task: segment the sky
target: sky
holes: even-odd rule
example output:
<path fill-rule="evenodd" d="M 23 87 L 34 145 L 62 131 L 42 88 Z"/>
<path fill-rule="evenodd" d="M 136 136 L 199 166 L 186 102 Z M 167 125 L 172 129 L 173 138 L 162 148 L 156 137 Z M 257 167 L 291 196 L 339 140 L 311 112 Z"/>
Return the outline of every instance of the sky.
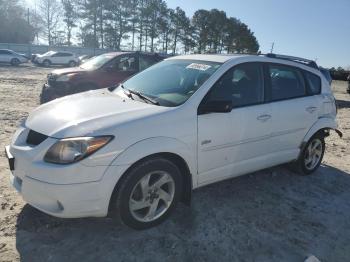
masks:
<path fill-rule="evenodd" d="M 166 0 L 169 7 L 174 8 L 178 6 L 185 10 L 188 16 L 192 16 L 195 11 L 199 9 L 205 9 L 209 10 L 215 8 L 225 11 L 228 15 L 239 19 L 249 26 L 257 38 L 260 45 L 260 50 L 264 53 L 269 53 L 274 42 L 274 53 L 297 56 L 316 60 L 319 65 L 326 67 L 350 67 L 350 0 Z"/>
<path fill-rule="evenodd" d="M 341 66 L 346 68 L 350 68 L 350 0 L 165 0 L 170 8 L 175 8 L 178 6 L 185 10 L 187 16 L 192 16 L 197 9 L 205 9 L 209 10 L 215 8 L 225 11 L 228 15 L 239 19 L 250 27 L 257 38 L 260 45 L 260 51 L 264 53 L 269 53 L 274 42 L 274 53 L 297 56 L 306 58 L 316 60 L 319 65 L 330 68 Z M 34 4 L 35 0 L 24 0 L 28 3 Z"/>

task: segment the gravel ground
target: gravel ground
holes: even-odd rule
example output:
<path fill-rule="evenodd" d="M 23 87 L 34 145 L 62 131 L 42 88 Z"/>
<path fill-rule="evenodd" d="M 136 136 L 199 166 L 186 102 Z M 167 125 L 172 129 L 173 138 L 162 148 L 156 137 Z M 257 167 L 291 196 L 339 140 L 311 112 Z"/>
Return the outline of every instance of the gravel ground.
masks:
<path fill-rule="evenodd" d="M 306 256 L 313 254 L 322 261 L 348 261 L 350 256 L 350 133 L 350 96 L 345 93 L 346 82 L 335 82 L 333 87 L 339 104 L 338 119 L 345 138 L 340 139 L 334 134 L 328 139 L 324 163 L 315 174 L 307 177 L 297 176 L 283 167 L 276 167 L 208 186 L 194 191 L 191 208 L 180 204 L 172 217 L 160 226 L 149 230 L 138 232 L 115 223 L 109 218 L 69 219 L 61 219 L 48 216 L 25 204 L 21 198 L 9 185 L 7 160 L 1 152 L 0 159 L 0 261 L 78 261 L 84 259 L 84 261 L 259 261 L 304 261 Z M 19 120 L 38 105 L 39 94 L 46 75 L 51 70 L 29 66 L 11 67 L 1 66 L 0 71 L 0 149 L 8 144 Z"/>

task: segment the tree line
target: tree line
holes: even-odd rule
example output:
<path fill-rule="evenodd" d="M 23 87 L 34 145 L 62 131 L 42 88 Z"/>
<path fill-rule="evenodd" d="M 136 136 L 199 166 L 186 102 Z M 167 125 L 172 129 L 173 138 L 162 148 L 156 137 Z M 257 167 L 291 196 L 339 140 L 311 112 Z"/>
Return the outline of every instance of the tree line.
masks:
<path fill-rule="evenodd" d="M 330 67 L 330 73 L 333 80 L 339 80 L 346 81 L 348 77 L 350 74 L 350 66 L 347 70 L 341 67 L 336 68 L 332 67 L 331 69 Z"/>
<path fill-rule="evenodd" d="M 248 26 L 236 18 L 228 17 L 226 13 L 216 9 L 208 10 L 198 9 L 192 17 L 188 17 L 185 12 L 179 7 L 172 9 L 168 7 L 165 1 L 161 0 L 37 0 L 36 8 L 28 8 L 27 13 L 25 7 L 19 7 L 19 0 L 8 1 L 0 0 L 0 22 L 4 15 L 14 17 L 10 8 L 20 10 L 16 15 L 21 18 L 22 24 L 26 23 L 25 30 L 28 36 L 20 38 L 24 42 L 32 42 L 34 38 L 46 40 L 49 45 L 79 45 L 84 47 L 107 48 L 118 50 L 135 50 L 155 52 L 174 53 L 255 53 L 259 50 L 258 41 Z M 0 33 L 0 42 L 11 42 L 11 36 L 5 37 Z M 13 23 L 9 29 L 14 31 Z"/>

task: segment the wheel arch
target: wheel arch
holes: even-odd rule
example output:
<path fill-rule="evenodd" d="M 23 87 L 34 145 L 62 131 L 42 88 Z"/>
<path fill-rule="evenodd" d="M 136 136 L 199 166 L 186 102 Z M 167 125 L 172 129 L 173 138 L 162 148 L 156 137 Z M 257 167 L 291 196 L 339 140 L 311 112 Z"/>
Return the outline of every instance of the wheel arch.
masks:
<path fill-rule="evenodd" d="M 340 132 L 337 128 L 338 126 L 336 120 L 332 118 L 328 117 L 322 117 L 324 118 L 319 118 L 317 122 L 311 127 L 305 136 L 303 140 L 303 143 L 307 142 L 309 139 L 317 133 L 323 133 L 327 130 L 329 134 L 329 130 L 334 130 L 339 134 L 337 135 L 342 136 L 342 132 Z"/>
<path fill-rule="evenodd" d="M 305 146 L 310 139 L 314 136 L 316 135 L 320 135 L 325 138 L 325 137 L 329 136 L 330 132 L 330 130 L 334 130 L 341 138 L 342 136 L 342 132 L 337 129 L 337 124 L 336 120 L 332 118 L 324 117 L 325 118 L 320 118 L 309 130 L 305 136 L 300 146 L 301 152 Z"/>
<path fill-rule="evenodd" d="M 114 178 L 113 187 L 110 191 L 108 205 L 108 209 L 110 212 L 111 202 L 113 200 L 118 189 L 130 170 L 142 162 L 152 158 L 163 158 L 168 160 L 175 164 L 180 170 L 183 180 L 183 189 L 182 202 L 189 205 L 191 201 L 192 190 L 196 182 L 193 178 L 193 175 L 196 174 L 195 163 L 188 147 L 183 143 L 175 139 L 171 138 L 159 137 L 161 138 L 152 138 L 141 141 L 131 146 L 115 158 L 106 172 L 110 175 L 114 168 L 123 167 L 127 166 L 128 167 L 121 172 L 120 176 Z"/>

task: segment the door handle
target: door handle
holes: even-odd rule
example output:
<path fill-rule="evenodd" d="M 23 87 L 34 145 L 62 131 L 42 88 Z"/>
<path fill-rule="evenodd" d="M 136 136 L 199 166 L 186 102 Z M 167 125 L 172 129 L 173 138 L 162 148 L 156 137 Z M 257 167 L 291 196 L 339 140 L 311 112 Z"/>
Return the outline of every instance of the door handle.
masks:
<path fill-rule="evenodd" d="M 316 111 L 317 109 L 317 107 L 311 106 L 309 107 L 307 107 L 306 110 L 307 112 L 312 113 Z"/>
<path fill-rule="evenodd" d="M 257 120 L 264 122 L 270 119 L 271 117 L 271 115 L 265 114 L 263 115 L 261 115 L 257 117 Z"/>

